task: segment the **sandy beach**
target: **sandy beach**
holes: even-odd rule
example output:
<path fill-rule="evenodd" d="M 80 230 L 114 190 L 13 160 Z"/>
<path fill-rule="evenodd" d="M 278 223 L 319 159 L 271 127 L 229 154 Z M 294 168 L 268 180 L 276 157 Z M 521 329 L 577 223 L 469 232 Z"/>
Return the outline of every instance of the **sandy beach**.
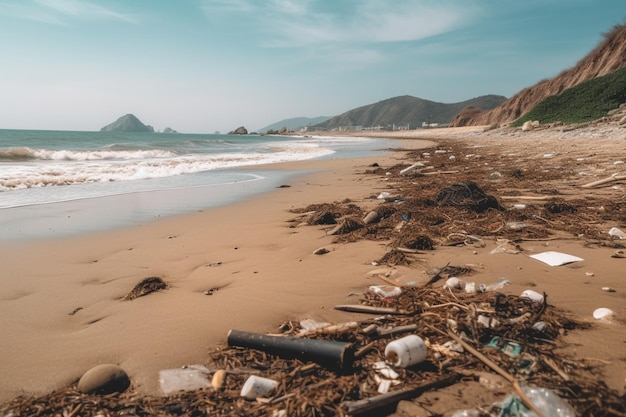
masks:
<path fill-rule="evenodd" d="M 593 213 L 610 209 L 596 204 L 598 197 L 624 208 L 625 183 L 617 181 L 601 187 L 580 189 L 581 185 L 625 171 L 626 129 L 610 127 L 572 131 L 536 131 L 523 136 L 512 130 L 482 132 L 482 128 L 415 131 L 396 134 L 397 147 L 372 157 L 346 160 L 318 160 L 268 166 L 263 169 L 312 171 L 289 179 L 286 186 L 239 203 L 182 216 L 171 217 L 124 229 L 65 238 L 3 244 L 0 251 L 3 284 L 0 290 L 0 316 L 3 339 L 0 354 L 0 403 L 21 395 L 40 395 L 74 384 L 85 371 L 101 363 L 115 363 L 127 371 L 137 394 L 159 395 L 158 371 L 204 362 L 212 345 L 223 344 L 230 329 L 273 333 L 284 320 L 312 319 L 334 323 L 355 319 L 358 315 L 334 310 L 334 305 L 352 302 L 351 293 L 360 293 L 380 281 L 368 274 L 387 249 L 388 240 L 360 240 L 348 243 L 335 243 L 326 226 L 297 226 L 297 211 L 313 204 L 349 201 L 367 211 L 381 204 L 376 196 L 395 187 L 384 175 L 365 174 L 376 164 L 384 170 L 397 170 L 415 163 L 417 154 L 443 171 L 457 171 L 436 176 L 438 181 L 460 182 L 474 169 L 465 164 L 476 154 L 482 154 L 483 178 L 490 191 L 500 197 L 523 196 L 542 189 L 558 189 L 563 199 L 588 199 L 588 206 L 578 204 L 578 210 Z M 626 377 L 626 283 L 623 272 L 626 260 L 610 256 L 618 250 L 618 239 L 608 246 L 596 238 L 564 232 L 558 239 L 522 240 L 520 253 L 490 253 L 501 243 L 493 236 L 484 236 L 484 246 L 447 246 L 438 240 L 435 249 L 419 256 L 417 265 L 391 267 L 402 283 L 428 281 L 434 268 L 450 263 L 475 266 L 474 280 L 487 283 L 506 277 L 512 283 L 500 291 L 516 295 L 529 288 L 549 293 L 549 303 L 569 310 L 592 325 L 589 330 L 570 332 L 564 337 L 572 354 L 592 362 L 607 385 L 623 394 Z M 525 169 L 539 163 L 537 171 L 558 172 L 560 177 L 536 183 L 532 189 L 502 186 L 489 175 L 497 171 L 506 176 L 515 168 Z M 122 299 L 139 282 L 146 277 L 161 277 L 169 288 L 132 300 Z M 528 256 L 542 251 L 556 251 L 581 257 L 583 261 L 553 268 Z M 605 233 L 613 226 L 626 231 L 624 211 L 615 210 L 616 215 L 592 226 Z M 594 320 L 591 313 L 600 306 L 612 309 L 616 317 L 608 323 Z M 539 204 L 537 200 L 506 198 L 500 202 L 509 209 L 515 204 Z M 330 251 L 321 257 L 313 252 L 323 246 Z M 432 177 L 415 178 L 413 182 L 430 181 Z M 602 291 L 607 286 L 615 292 Z"/>

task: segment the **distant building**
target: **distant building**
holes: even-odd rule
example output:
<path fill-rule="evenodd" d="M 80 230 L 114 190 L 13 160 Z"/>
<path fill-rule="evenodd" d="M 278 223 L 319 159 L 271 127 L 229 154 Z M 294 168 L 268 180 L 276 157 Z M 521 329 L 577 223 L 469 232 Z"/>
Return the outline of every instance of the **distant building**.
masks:
<path fill-rule="evenodd" d="M 359 131 L 363 130 L 363 126 L 341 126 L 336 129 L 339 131 Z"/>

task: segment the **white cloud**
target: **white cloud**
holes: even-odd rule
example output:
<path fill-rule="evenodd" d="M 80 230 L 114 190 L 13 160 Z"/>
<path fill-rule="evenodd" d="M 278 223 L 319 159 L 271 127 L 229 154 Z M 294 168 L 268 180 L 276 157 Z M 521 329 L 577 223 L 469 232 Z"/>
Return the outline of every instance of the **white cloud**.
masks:
<path fill-rule="evenodd" d="M 11 17 L 51 24 L 63 24 L 69 19 L 108 20 L 122 21 L 129 23 L 138 23 L 137 17 L 89 2 L 76 0 L 29 0 L 16 3 L 0 4 L 0 14 L 6 15 Z"/>
<path fill-rule="evenodd" d="M 216 13 L 237 13 L 253 21 L 259 31 L 259 42 L 265 47 L 291 47 L 295 48 L 319 45 L 350 45 L 420 40 L 452 30 L 472 20 L 475 14 L 473 2 L 451 5 L 446 1 L 434 3 L 416 0 L 400 0 L 392 2 L 379 0 L 344 0 L 333 13 L 328 9 L 323 9 L 324 0 L 273 0 L 260 3 L 255 3 L 249 0 L 204 0 L 203 11 L 214 18 Z M 339 13 L 338 8 L 344 8 Z"/>
<path fill-rule="evenodd" d="M 136 17 L 126 14 L 83 0 L 35 0 L 36 3 L 54 12 L 70 17 L 90 19 L 103 19 L 124 21 L 130 23 L 136 23 L 137 21 Z"/>

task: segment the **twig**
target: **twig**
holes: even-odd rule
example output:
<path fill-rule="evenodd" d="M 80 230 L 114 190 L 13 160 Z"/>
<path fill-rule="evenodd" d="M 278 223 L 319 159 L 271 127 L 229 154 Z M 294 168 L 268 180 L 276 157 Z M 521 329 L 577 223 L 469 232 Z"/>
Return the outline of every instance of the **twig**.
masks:
<path fill-rule="evenodd" d="M 470 310 L 470 308 L 461 304 L 453 302 L 449 302 L 447 303 L 431 306 L 427 309 L 432 309 L 450 306 L 455 306 L 462 309 L 466 310 Z M 492 310 L 480 309 L 476 308 L 475 312 L 483 313 L 487 313 L 492 314 L 496 312 Z"/>
<path fill-rule="evenodd" d="M 398 326 L 386 329 L 382 329 L 378 328 L 376 333 L 380 336 L 394 335 L 397 334 L 416 330 L 419 327 L 415 324 L 408 324 L 410 325 Z"/>
<path fill-rule="evenodd" d="M 375 274 L 376 277 L 382 280 L 391 285 L 400 287 L 399 283 L 391 280 L 385 276 L 381 274 Z"/>
<path fill-rule="evenodd" d="M 541 360 L 543 363 L 549 367 L 560 376 L 563 380 L 568 381 L 570 380 L 570 377 L 564 371 L 560 369 L 552 359 L 547 357 L 542 357 Z"/>
<path fill-rule="evenodd" d="M 348 415 L 356 415 L 368 412 L 397 402 L 403 400 L 416 397 L 429 389 L 445 387 L 454 383 L 460 379 L 461 375 L 454 374 L 449 376 L 413 387 L 404 390 L 387 393 L 361 400 L 355 401 L 343 402 L 342 407 Z"/>
<path fill-rule="evenodd" d="M 362 313 L 379 314 L 402 315 L 406 315 L 411 313 L 406 311 L 393 308 L 378 307 L 362 305 L 338 305 L 333 308 L 343 311 Z"/>
<path fill-rule="evenodd" d="M 514 377 L 470 345 L 452 332 L 448 332 L 448 336 L 450 337 L 463 346 L 463 348 L 472 354 L 497 373 L 509 381 L 519 396 L 524 405 L 537 414 L 538 417 L 546 417 L 534 404 L 528 397 L 522 389 L 518 382 Z"/>
<path fill-rule="evenodd" d="M 457 170 L 452 170 L 448 171 L 444 171 L 426 172 L 420 172 L 421 175 L 431 175 L 450 174 L 454 174 L 460 172 Z"/>
<path fill-rule="evenodd" d="M 370 351 L 370 350 L 374 349 L 375 343 L 376 342 L 370 342 L 370 343 L 357 350 L 354 354 L 354 357 L 358 359 L 359 358 L 360 358 Z"/>
<path fill-rule="evenodd" d="M 444 267 L 440 269 L 438 273 L 433 276 L 424 286 L 428 286 L 436 282 L 442 278 L 442 274 L 450 264 L 450 262 L 448 262 Z"/>
<path fill-rule="evenodd" d="M 68 415 L 67 417 L 73 417 L 77 415 L 80 411 L 82 408 L 83 404 L 81 403 L 79 403 Z"/>
<path fill-rule="evenodd" d="M 501 196 L 500 198 L 504 200 L 546 200 L 551 198 L 553 197 L 547 196 L 525 196 L 521 195 L 523 196 Z"/>
<path fill-rule="evenodd" d="M 615 181 L 624 180 L 626 179 L 626 175 L 619 175 L 616 173 L 611 176 L 610 177 L 595 181 L 582 185 L 581 188 L 590 188 L 594 187 Z"/>

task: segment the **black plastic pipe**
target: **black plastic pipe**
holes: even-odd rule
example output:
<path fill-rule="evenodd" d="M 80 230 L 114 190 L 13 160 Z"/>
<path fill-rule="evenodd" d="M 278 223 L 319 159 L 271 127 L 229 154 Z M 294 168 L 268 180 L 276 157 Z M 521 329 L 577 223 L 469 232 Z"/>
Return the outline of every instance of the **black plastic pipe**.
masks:
<path fill-rule="evenodd" d="M 354 357 L 353 344 L 344 342 L 299 338 L 288 336 L 274 336 L 247 332 L 235 330 L 230 330 L 227 337 L 227 342 L 229 346 L 234 346 L 255 349 L 287 359 L 291 359 L 295 358 L 304 361 L 311 361 L 330 368 L 337 368 L 346 370 L 352 368 Z"/>

